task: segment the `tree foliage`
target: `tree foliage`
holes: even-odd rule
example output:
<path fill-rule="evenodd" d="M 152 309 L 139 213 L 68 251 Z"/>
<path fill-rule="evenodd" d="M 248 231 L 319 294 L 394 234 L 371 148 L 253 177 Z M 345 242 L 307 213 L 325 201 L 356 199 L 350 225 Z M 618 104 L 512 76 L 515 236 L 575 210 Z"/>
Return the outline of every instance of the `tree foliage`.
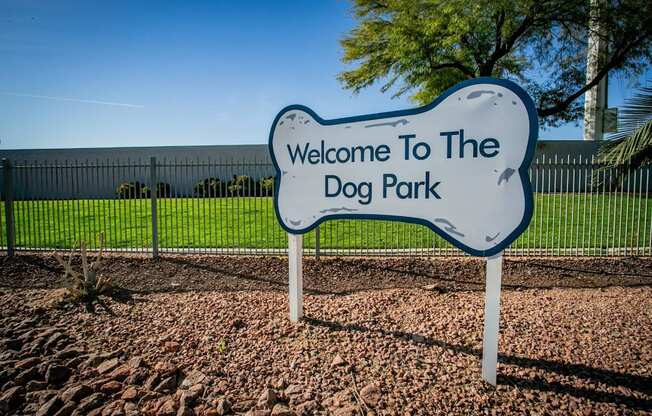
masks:
<path fill-rule="evenodd" d="M 474 0 L 353 0 L 353 11 L 359 24 L 340 41 L 344 51 L 342 60 L 352 67 L 337 76 L 345 87 L 357 92 L 380 81 L 382 92 L 394 91 L 394 96 L 410 93 L 413 100 L 421 104 L 430 102 L 445 90 L 460 81 L 481 76 L 492 76 L 515 80 L 526 88 L 535 101 L 540 119 L 549 125 L 575 120 L 582 114 L 581 96 L 609 73 L 629 76 L 640 72 L 652 59 L 652 2 L 648 0 L 597 1 L 581 0 Z M 596 18 L 601 23 L 599 35 L 608 43 L 607 55 L 595 78 L 587 80 L 585 76 L 587 41 L 590 28 L 595 28 Z"/>

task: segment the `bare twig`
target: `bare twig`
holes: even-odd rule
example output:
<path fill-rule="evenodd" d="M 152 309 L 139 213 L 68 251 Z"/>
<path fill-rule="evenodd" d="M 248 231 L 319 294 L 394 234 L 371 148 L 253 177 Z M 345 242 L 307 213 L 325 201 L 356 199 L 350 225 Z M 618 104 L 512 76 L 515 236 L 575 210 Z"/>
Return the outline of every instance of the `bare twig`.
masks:
<path fill-rule="evenodd" d="M 353 395 L 355 399 L 358 404 L 359 412 L 362 415 L 366 414 L 365 413 L 369 413 L 371 409 L 369 408 L 362 398 L 358 390 L 357 386 L 353 372 L 350 372 L 353 388 Z M 362 410 L 362 409 L 364 409 L 365 414 Z"/>
<path fill-rule="evenodd" d="M 80 247 L 82 263 L 82 268 L 84 276 L 88 276 L 88 267 L 87 256 L 86 245 L 84 241 L 80 241 Z"/>
<path fill-rule="evenodd" d="M 99 236 L 99 245 L 100 243 L 98 255 L 95 260 L 91 265 L 91 269 L 95 271 L 99 270 L 99 268 L 101 264 L 103 254 L 104 246 L 104 233 L 100 233 Z"/>
<path fill-rule="evenodd" d="M 72 253 L 68 262 L 65 262 L 61 256 L 57 253 L 54 254 L 54 255 L 58 262 L 63 266 L 65 271 L 64 277 L 65 279 L 69 273 L 72 277 L 79 278 L 82 276 L 71 267 L 71 263 Z"/>

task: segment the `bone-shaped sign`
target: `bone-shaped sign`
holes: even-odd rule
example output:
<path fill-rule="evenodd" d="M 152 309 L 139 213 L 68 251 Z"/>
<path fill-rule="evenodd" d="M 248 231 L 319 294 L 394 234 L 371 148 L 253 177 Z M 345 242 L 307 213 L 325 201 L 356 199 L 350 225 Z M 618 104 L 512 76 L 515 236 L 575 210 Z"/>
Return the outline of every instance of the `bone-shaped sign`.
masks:
<path fill-rule="evenodd" d="M 327 219 L 371 219 L 394 220 L 426 225 L 455 246 L 473 255 L 490 256 L 500 252 L 516 239 L 528 226 L 533 210 L 532 192 L 528 172 L 538 134 L 537 114 L 531 99 L 525 91 L 511 81 L 489 78 L 478 78 L 457 84 L 428 105 L 414 109 L 330 120 L 324 120 L 306 106 L 294 105 L 284 108 L 275 118 L 269 135 L 269 147 L 276 173 L 275 211 L 280 224 L 288 233 L 303 234 Z"/>

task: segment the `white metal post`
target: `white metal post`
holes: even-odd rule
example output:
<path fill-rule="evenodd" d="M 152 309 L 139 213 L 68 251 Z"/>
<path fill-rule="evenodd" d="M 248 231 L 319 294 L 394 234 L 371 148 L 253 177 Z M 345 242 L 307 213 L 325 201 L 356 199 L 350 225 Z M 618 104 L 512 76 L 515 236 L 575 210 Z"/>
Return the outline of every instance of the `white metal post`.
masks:
<path fill-rule="evenodd" d="M 289 313 L 291 322 L 298 322 L 303 315 L 303 283 L 302 272 L 303 236 L 288 233 L 288 249 L 289 271 Z"/>
<path fill-rule="evenodd" d="M 482 361 L 482 378 L 488 383 L 495 386 L 496 384 L 498 349 L 499 324 L 500 314 L 500 300 L 502 269 L 503 252 L 501 252 L 486 259 L 486 283 L 485 306 Z"/>

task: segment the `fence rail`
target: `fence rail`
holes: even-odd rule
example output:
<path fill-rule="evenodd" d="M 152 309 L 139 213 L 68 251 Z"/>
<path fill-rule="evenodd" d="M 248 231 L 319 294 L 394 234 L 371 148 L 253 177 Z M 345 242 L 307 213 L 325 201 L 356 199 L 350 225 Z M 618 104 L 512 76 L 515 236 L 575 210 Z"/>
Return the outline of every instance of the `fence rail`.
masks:
<path fill-rule="evenodd" d="M 272 199 L 274 188 L 270 179 L 273 169 L 270 161 L 248 162 L 216 160 L 152 160 L 117 163 L 106 161 L 70 161 L 47 163 L 4 161 L 0 169 L 3 207 L 0 216 L 0 247 L 7 251 L 68 250 L 83 239 L 92 249 L 97 247 L 99 234 L 104 233 L 106 248 L 112 251 L 150 253 L 285 254 L 287 249 L 287 237 L 275 218 Z M 571 256 L 652 256 L 652 212 L 650 166 L 625 174 L 599 166 L 593 159 L 544 157 L 534 161 L 529 171 L 535 195 L 535 209 L 531 224 L 506 252 L 511 255 Z M 318 230 L 310 232 L 304 238 L 305 251 L 319 255 L 403 255 L 446 256 L 463 254 L 424 226 L 384 221 L 358 220 L 335 220 L 322 223 Z"/>

